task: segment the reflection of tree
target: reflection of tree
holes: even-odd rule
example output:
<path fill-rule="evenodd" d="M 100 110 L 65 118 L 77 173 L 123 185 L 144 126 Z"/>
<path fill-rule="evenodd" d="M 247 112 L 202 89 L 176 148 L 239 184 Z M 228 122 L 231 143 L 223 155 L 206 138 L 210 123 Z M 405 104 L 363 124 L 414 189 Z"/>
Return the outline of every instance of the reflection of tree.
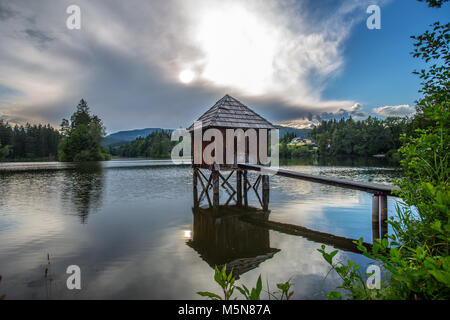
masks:
<path fill-rule="evenodd" d="M 6 294 L 1 294 L 0 292 L 0 300 L 3 300 L 6 296 Z M 1 274 L 0 277 L 0 283 L 2 279 L 2 278 Z"/>
<path fill-rule="evenodd" d="M 87 222 L 87 218 L 92 209 L 98 208 L 100 204 L 104 185 L 101 164 L 99 163 L 88 163 L 90 164 L 77 165 L 75 169 L 65 171 L 65 180 L 62 194 L 65 199 L 69 199 L 76 210 L 76 213 L 80 218 L 83 224 Z"/>
<path fill-rule="evenodd" d="M 234 269 L 233 273 L 238 279 L 239 275 L 257 267 L 262 262 L 273 257 L 273 256 L 279 249 L 270 248 L 270 241 L 268 229 L 262 228 L 240 220 L 243 214 L 249 213 L 230 207 L 222 207 L 219 215 L 213 215 L 211 209 L 193 209 L 194 216 L 193 237 L 187 244 L 196 250 L 207 263 L 213 268 L 216 266 L 220 267 L 227 263 L 227 268 Z M 261 212 L 252 214 L 263 214 Z"/>

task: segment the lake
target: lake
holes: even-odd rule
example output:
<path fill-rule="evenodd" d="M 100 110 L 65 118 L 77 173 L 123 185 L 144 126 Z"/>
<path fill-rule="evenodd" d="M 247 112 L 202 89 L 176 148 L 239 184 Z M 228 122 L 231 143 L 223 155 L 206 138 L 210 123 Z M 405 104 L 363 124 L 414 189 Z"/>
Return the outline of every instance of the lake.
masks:
<path fill-rule="evenodd" d="M 195 293 L 201 291 L 220 292 L 213 279 L 213 264 L 217 262 L 229 260 L 240 268 L 239 283 L 253 287 L 260 274 L 265 288 L 267 280 L 271 289 L 275 290 L 276 284 L 290 279 L 294 286 L 294 299 L 321 299 L 339 283 L 336 275 L 331 273 L 326 277 L 329 267 L 317 250 L 322 244 L 305 237 L 284 233 L 243 221 L 234 215 L 216 218 L 193 211 L 192 170 L 189 166 L 174 166 L 164 160 L 128 160 L 124 159 L 80 167 L 71 164 L 51 163 L 0 163 L 0 295 L 5 294 L 5 299 L 204 299 Z M 363 237 L 366 242 L 372 243 L 371 194 L 275 176 L 270 178 L 270 220 L 304 227 L 313 230 L 353 239 Z M 290 170 L 319 175 L 389 184 L 399 175 L 398 170 L 381 165 L 303 165 L 291 163 L 284 167 Z M 81 290 L 68 290 L 66 269 L 70 265 L 78 265 L 81 269 Z M 340 250 L 338 260 L 351 259 L 363 265 L 363 269 L 370 264 L 369 260 L 357 253 Z M 389 197 L 388 216 L 395 214 L 395 199 Z M 258 205 L 253 194 L 249 199 L 250 205 Z"/>

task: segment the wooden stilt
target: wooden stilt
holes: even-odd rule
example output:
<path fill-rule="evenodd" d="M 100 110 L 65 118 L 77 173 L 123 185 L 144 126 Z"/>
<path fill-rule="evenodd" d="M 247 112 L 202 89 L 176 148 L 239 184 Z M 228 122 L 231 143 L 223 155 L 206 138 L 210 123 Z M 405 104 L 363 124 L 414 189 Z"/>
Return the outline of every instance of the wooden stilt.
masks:
<path fill-rule="evenodd" d="M 380 198 L 380 216 L 381 224 L 380 222 L 381 228 L 381 237 L 385 237 L 387 234 L 388 230 L 387 221 L 388 217 L 387 210 L 387 196 L 385 195 L 381 195 Z"/>
<path fill-rule="evenodd" d="M 264 211 L 268 211 L 269 199 L 269 176 L 267 175 L 262 175 L 262 195 L 263 209 Z"/>
<path fill-rule="evenodd" d="M 247 208 L 248 208 L 248 190 L 247 186 L 249 183 L 248 184 L 247 170 L 243 170 L 243 174 L 244 186 L 243 191 L 244 203 L 244 207 Z"/>
<path fill-rule="evenodd" d="M 379 196 L 374 194 L 372 197 L 372 227 L 373 241 L 380 238 L 379 231 Z"/>
<path fill-rule="evenodd" d="M 193 190 L 194 204 L 194 208 L 198 208 L 199 207 L 198 190 L 198 168 L 193 167 Z"/>
<path fill-rule="evenodd" d="M 212 203 L 209 194 L 209 190 L 211 187 L 212 174 L 208 180 L 199 168 L 198 172 L 201 174 L 198 177 L 200 182 L 202 186 L 202 191 L 199 198 L 199 205 L 203 199 L 203 198 L 205 195 L 207 199 L 210 207 L 212 207 Z M 202 177 L 205 179 L 206 185 L 204 183 L 202 179 Z"/>
<path fill-rule="evenodd" d="M 242 171 L 239 169 L 237 169 L 236 172 L 236 181 L 237 199 L 237 206 L 242 207 Z"/>
<path fill-rule="evenodd" d="M 212 177 L 213 191 L 213 210 L 216 212 L 218 212 L 220 200 L 219 199 L 219 176 L 218 169 L 219 171 L 218 165 L 214 164 L 213 164 L 211 172 Z"/>

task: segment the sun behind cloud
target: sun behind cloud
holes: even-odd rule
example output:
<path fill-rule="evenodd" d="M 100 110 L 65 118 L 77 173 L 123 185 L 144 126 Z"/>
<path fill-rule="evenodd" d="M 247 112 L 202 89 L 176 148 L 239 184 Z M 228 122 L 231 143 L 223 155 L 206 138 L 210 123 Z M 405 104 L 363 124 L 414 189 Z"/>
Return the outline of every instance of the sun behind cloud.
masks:
<path fill-rule="evenodd" d="M 179 80 L 183 83 L 187 84 L 191 83 L 194 79 L 196 75 L 192 70 L 188 69 L 184 70 L 179 73 Z"/>

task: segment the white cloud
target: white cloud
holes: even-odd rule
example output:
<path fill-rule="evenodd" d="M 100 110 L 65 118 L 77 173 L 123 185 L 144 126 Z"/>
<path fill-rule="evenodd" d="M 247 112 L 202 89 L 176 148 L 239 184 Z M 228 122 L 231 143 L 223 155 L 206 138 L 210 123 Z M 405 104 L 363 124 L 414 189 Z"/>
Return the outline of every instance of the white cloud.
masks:
<path fill-rule="evenodd" d="M 357 112 L 362 111 L 363 107 L 360 103 L 355 103 L 350 109 L 351 112 Z"/>
<path fill-rule="evenodd" d="M 0 86 L 20 94 L 0 96 L 0 114 L 59 124 L 61 117 L 68 117 L 81 96 L 95 103 L 95 110 L 110 128 L 125 129 L 124 122 L 132 122 L 134 127 L 155 126 L 177 127 L 194 118 L 193 113 L 208 107 L 205 103 L 229 93 L 245 101 L 272 101 L 279 114 L 293 112 L 298 116 L 305 110 L 322 112 L 348 108 L 356 103 L 351 100 L 325 100 L 322 96 L 327 80 L 338 75 L 345 63 L 342 50 L 353 26 L 366 18 L 365 8 L 370 1 L 350 0 L 323 9 L 321 15 L 311 17 L 307 1 L 236 1 L 205 0 L 135 1 L 130 6 L 121 1 L 77 1 L 82 13 L 81 30 L 76 31 L 65 28 L 66 7 L 72 3 L 47 1 L 31 2 L 19 0 L 0 7 L 0 12 L 15 12 L 0 19 Z M 179 75 L 183 70 L 191 70 L 198 76 L 187 85 L 180 82 Z"/>
<path fill-rule="evenodd" d="M 186 31 L 173 39 L 177 43 L 174 47 L 180 48 L 175 63 L 170 62 L 174 78 L 184 69 L 196 69 L 202 80 L 215 87 L 228 88 L 248 97 L 274 97 L 295 107 L 306 106 L 325 109 L 345 108 L 355 103 L 354 101 L 328 101 L 321 98 L 326 80 L 337 75 L 345 64 L 341 49 L 352 27 L 363 15 L 358 15 L 358 8 L 362 14 L 367 1 L 346 1 L 324 20 L 316 21 L 307 16 L 306 7 L 293 1 L 272 2 L 250 1 L 228 1 L 198 0 L 188 2 L 182 1 L 177 5 L 184 9 L 187 24 L 179 29 Z"/>
<path fill-rule="evenodd" d="M 373 109 L 373 112 L 379 115 L 389 117 L 402 117 L 411 116 L 415 114 L 416 112 L 416 108 L 412 106 L 406 105 L 398 105 L 396 106 L 386 106 Z"/>

